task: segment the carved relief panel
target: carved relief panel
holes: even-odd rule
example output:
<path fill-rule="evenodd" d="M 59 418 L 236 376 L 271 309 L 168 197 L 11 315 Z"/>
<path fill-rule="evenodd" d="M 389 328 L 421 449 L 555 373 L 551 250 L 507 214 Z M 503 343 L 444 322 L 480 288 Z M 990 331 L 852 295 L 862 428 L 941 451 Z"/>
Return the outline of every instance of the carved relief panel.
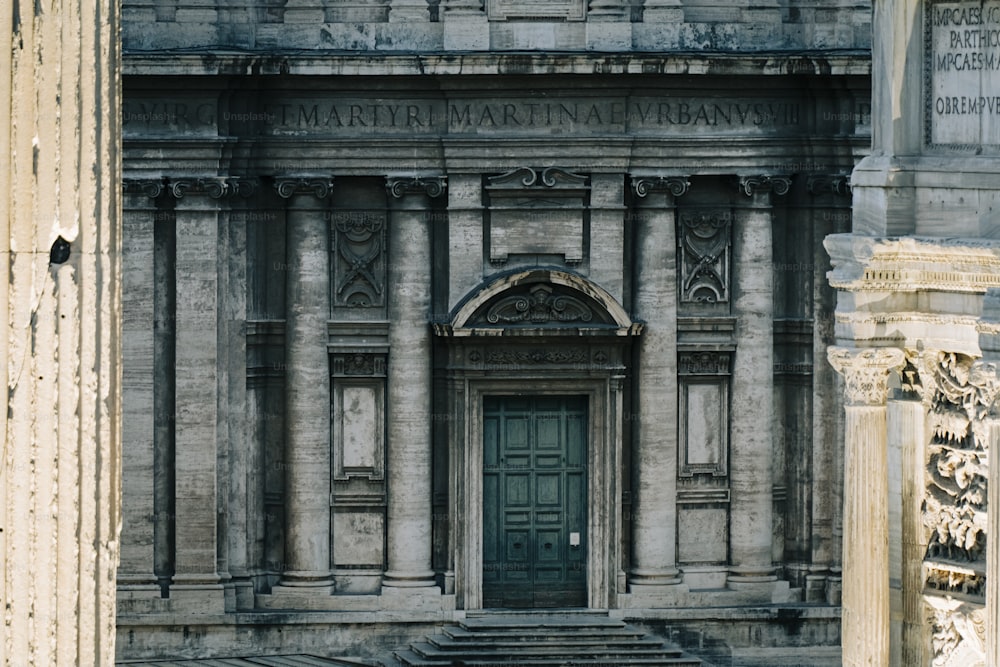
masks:
<path fill-rule="evenodd" d="M 385 304 L 386 268 L 386 213 L 382 211 L 357 211 L 334 210 L 331 214 L 331 283 L 333 307 L 370 308 L 382 308 Z"/>
<path fill-rule="evenodd" d="M 677 236 L 679 248 L 678 266 L 679 270 L 680 302 L 685 303 L 728 303 L 730 296 L 730 264 L 732 213 L 727 209 L 697 209 L 682 211 L 679 217 L 679 227 Z"/>

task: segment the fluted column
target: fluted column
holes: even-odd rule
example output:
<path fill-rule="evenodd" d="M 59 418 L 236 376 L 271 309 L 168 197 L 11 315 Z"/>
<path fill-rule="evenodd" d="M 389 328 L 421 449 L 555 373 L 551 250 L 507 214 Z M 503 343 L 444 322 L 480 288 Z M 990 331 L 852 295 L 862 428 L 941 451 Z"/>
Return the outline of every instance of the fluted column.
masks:
<path fill-rule="evenodd" d="M 431 253 L 430 198 L 438 196 L 444 191 L 444 178 L 390 178 L 386 180 L 391 210 L 389 228 L 389 343 L 387 420 L 388 448 L 387 568 L 383 582 L 386 588 L 419 588 L 434 586 L 434 573 L 431 567 L 431 480 L 432 356 L 430 323 L 432 258 Z"/>
<path fill-rule="evenodd" d="M 4 616 L 0 628 L 0 665 L 107 666 L 115 661 L 115 571 L 119 561 L 121 418 L 121 188 L 119 3 L 63 0 L 55 3 L 5 2 L 0 10 L 0 102 L 0 261 L 4 266 L 0 300 L 0 395 L 4 404 L 0 414 L 0 594 Z"/>
<path fill-rule="evenodd" d="M 903 368 L 904 358 L 901 350 L 884 348 L 858 350 L 831 346 L 828 353 L 829 362 L 845 379 L 845 433 L 844 516 L 842 622 L 842 664 L 846 667 L 887 667 L 889 663 L 890 602 L 889 594 L 887 434 L 886 413 L 889 373 Z"/>
<path fill-rule="evenodd" d="M 285 561 L 279 585 L 272 589 L 276 595 L 289 594 L 318 595 L 331 594 L 334 586 L 330 550 L 330 372 L 327 348 L 327 323 L 330 312 L 328 219 L 325 202 L 332 192 L 332 179 L 328 177 L 276 178 L 275 187 L 279 196 L 287 200 L 286 218 L 285 419 L 285 450 L 284 457 Z"/>
<path fill-rule="evenodd" d="M 732 498 L 730 526 L 730 572 L 727 584 L 732 588 L 770 586 L 776 579 L 772 558 L 773 487 L 771 462 L 773 454 L 773 264 L 771 196 L 787 194 L 790 184 L 788 178 L 762 176 L 740 178 L 740 190 L 749 200 L 746 205 L 735 210 L 734 231 L 734 261 L 733 314 L 738 320 L 737 347 L 734 358 L 732 384 L 731 449 L 730 481 Z"/>
<path fill-rule="evenodd" d="M 660 586 L 680 583 L 679 571 L 676 566 L 676 497 L 678 429 L 676 410 L 663 408 L 677 405 L 677 359 L 676 336 L 677 291 L 675 199 L 687 191 L 689 184 L 685 178 L 639 177 L 631 181 L 635 196 L 634 237 L 636 241 L 634 306 L 637 318 L 645 321 L 643 335 L 638 340 L 639 354 L 635 372 L 638 383 L 633 459 L 632 554 L 628 580 L 631 593 L 650 593 Z"/>

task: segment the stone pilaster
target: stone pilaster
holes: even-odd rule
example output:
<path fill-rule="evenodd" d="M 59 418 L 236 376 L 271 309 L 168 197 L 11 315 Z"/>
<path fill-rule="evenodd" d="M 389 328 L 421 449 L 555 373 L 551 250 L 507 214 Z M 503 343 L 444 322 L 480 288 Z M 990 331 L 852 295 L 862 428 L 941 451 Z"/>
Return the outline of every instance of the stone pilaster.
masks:
<path fill-rule="evenodd" d="M 890 629 L 888 491 L 886 409 L 889 373 L 903 368 L 904 358 L 901 350 L 885 348 L 854 349 L 831 347 L 828 353 L 829 362 L 845 379 L 845 488 L 843 568 L 842 664 L 846 667 L 887 667 L 889 663 Z"/>
<path fill-rule="evenodd" d="M 219 312 L 218 271 L 221 199 L 228 189 L 224 179 L 214 178 L 180 178 L 170 182 L 170 193 L 175 199 L 176 241 L 175 383 L 174 456 L 175 491 L 174 520 L 175 542 L 174 572 L 170 590 L 171 608 L 198 613 L 221 613 L 225 610 L 223 588 L 217 567 L 218 543 L 217 466 L 218 418 L 218 318 Z"/>
<path fill-rule="evenodd" d="M 330 371 L 327 348 L 327 324 L 330 314 L 329 222 L 326 201 L 332 192 L 332 179 L 328 177 L 276 178 L 275 186 L 279 196 L 288 200 L 286 218 L 285 417 L 285 455 L 282 463 L 285 474 L 285 558 L 279 584 L 272 589 L 274 595 L 306 596 L 329 595 L 334 589 L 330 548 Z"/>
<path fill-rule="evenodd" d="M 634 306 L 637 318 L 645 322 L 643 334 L 638 340 L 639 354 L 635 372 L 637 383 L 637 419 L 634 423 L 632 533 L 631 569 L 628 574 L 629 590 L 634 594 L 654 594 L 663 586 L 681 583 L 676 564 L 676 506 L 678 426 L 676 410 L 663 410 L 664 406 L 677 406 L 677 356 L 676 335 L 677 289 L 675 199 L 686 193 L 689 183 L 685 178 L 637 177 L 631 181 L 635 198 L 633 235 L 636 240 Z"/>
<path fill-rule="evenodd" d="M 741 177 L 739 184 L 741 192 L 750 199 L 746 206 L 736 209 L 734 223 L 734 263 L 733 314 L 738 320 L 737 347 L 733 364 L 730 479 L 732 498 L 730 524 L 730 571 L 727 584 L 732 588 L 764 591 L 773 588 L 776 578 L 772 558 L 772 534 L 773 500 L 771 463 L 773 452 L 773 272 L 771 196 L 787 194 L 791 182 L 783 176 Z"/>
<path fill-rule="evenodd" d="M 388 484 L 387 533 L 388 567 L 384 575 L 383 593 L 399 588 L 426 588 L 434 585 L 434 573 L 431 566 L 431 481 L 432 357 L 430 320 L 431 298 L 431 256 L 430 199 L 444 193 L 444 179 L 440 177 L 422 178 L 390 178 L 386 180 L 390 203 L 389 278 L 389 341 L 387 423 L 388 445 Z"/>
<path fill-rule="evenodd" d="M 122 470 L 122 539 L 117 580 L 119 602 L 160 597 L 161 593 L 155 572 L 154 527 L 157 521 L 154 499 L 155 412 L 154 397 L 154 229 L 161 214 L 157 209 L 156 200 L 164 191 L 164 181 L 157 180 L 125 180 L 123 208 L 122 319 L 122 356 L 129 361 L 122 371 L 122 437 L 123 445 Z"/>

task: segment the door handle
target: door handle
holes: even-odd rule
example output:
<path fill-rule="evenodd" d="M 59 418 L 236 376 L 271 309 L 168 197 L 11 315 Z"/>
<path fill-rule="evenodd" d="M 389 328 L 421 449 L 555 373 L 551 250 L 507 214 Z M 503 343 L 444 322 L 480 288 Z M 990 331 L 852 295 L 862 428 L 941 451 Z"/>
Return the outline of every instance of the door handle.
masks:
<path fill-rule="evenodd" d="M 513 543 L 513 547 L 517 549 L 517 548 L 521 548 L 522 544 L 523 543 L 518 542 L 514 542 L 516 543 Z"/>
<path fill-rule="evenodd" d="M 547 549 L 551 549 L 552 547 L 552 543 L 548 542 L 544 544 L 544 548 Z"/>

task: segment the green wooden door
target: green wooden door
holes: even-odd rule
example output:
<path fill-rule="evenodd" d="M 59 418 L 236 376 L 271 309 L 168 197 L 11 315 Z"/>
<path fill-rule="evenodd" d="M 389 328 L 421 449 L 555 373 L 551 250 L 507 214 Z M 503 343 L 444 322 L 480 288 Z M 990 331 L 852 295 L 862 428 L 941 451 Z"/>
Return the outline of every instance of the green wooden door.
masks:
<path fill-rule="evenodd" d="M 484 503 L 483 588 L 484 607 L 561 607 L 586 605 L 586 557 L 587 483 L 586 468 L 587 398 L 576 396 L 486 397 L 484 401 L 484 446 L 483 499 Z"/>

